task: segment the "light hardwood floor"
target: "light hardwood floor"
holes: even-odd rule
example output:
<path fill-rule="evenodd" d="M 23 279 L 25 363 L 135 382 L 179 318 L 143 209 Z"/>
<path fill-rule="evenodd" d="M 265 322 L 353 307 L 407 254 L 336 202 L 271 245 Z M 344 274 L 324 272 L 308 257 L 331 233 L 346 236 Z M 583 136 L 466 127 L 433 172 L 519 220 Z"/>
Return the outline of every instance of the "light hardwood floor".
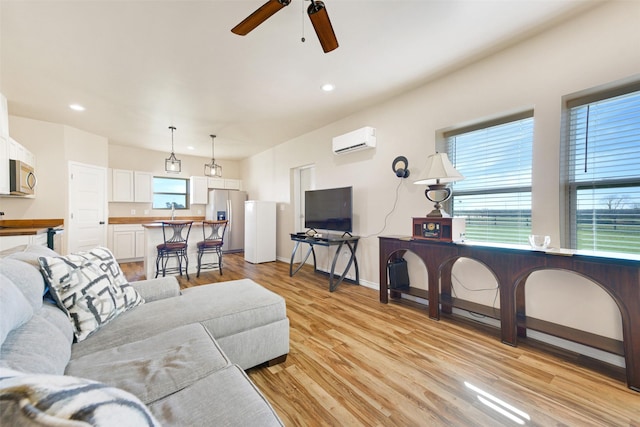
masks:
<path fill-rule="evenodd" d="M 284 297 L 290 322 L 290 353 L 285 363 L 270 367 L 250 368 L 248 375 L 270 402 L 287 426 L 508 426 L 519 425 L 482 403 L 482 399 L 502 408 L 492 397 L 511 405 L 527 415 L 516 415 L 529 426 L 640 426 L 640 394 L 626 388 L 623 371 L 579 356 L 526 340 L 514 348 L 500 342 L 498 331 L 458 318 L 429 319 L 426 311 L 394 304 L 379 304 L 377 291 L 360 286 L 343 284 L 333 293 L 328 292 L 328 279 L 306 266 L 292 278 L 288 276 L 288 264 L 280 262 L 255 265 L 245 262 L 241 254 L 225 255 L 222 277 L 217 271 L 203 272 L 199 278 L 179 278 L 182 288 L 248 277 Z M 143 278 L 142 263 L 121 264 L 130 281 Z M 477 389 L 489 394 L 484 397 Z"/>

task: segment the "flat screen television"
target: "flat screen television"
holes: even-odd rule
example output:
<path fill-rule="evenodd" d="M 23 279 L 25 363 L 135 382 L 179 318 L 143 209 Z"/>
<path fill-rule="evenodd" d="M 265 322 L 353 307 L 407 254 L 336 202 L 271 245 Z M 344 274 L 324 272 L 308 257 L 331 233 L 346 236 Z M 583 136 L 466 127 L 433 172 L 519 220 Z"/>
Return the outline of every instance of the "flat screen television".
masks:
<path fill-rule="evenodd" d="M 352 187 L 337 188 L 305 191 L 305 227 L 310 229 L 336 231 L 352 232 Z"/>

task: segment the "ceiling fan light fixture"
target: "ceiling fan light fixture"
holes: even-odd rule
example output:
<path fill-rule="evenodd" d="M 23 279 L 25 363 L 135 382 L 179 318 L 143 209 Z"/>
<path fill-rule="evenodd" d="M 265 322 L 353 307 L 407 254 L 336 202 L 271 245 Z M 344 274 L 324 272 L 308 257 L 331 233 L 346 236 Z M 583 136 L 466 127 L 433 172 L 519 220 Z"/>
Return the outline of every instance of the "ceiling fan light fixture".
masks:
<path fill-rule="evenodd" d="M 324 52 L 327 53 L 335 49 L 339 46 L 331 23 L 325 6 L 324 2 L 311 0 L 311 3 L 307 9 L 308 14 Z"/>
<path fill-rule="evenodd" d="M 308 14 L 324 52 L 327 53 L 337 48 L 338 43 L 323 1 L 309 0 L 311 4 L 307 9 Z M 261 6 L 231 30 L 235 34 L 244 36 L 246 35 L 281 9 L 290 4 L 291 0 L 269 0 Z M 302 40 L 304 43 L 304 36 Z"/>
<path fill-rule="evenodd" d="M 290 4 L 291 0 L 268 0 L 267 2 L 242 21 L 231 30 L 234 34 L 241 35 L 246 35 L 281 9 Z"/>

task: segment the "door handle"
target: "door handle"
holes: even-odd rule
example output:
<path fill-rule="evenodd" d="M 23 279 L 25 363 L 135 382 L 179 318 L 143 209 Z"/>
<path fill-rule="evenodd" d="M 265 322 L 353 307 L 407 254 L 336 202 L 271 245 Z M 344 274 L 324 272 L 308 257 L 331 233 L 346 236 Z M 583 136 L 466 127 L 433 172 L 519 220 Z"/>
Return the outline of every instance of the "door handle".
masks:
<path fill-rule="evenodd" d="M 99 223 L 100 225 L 104 225 L 106 223 L 104 221 L 100 221 Z"/>

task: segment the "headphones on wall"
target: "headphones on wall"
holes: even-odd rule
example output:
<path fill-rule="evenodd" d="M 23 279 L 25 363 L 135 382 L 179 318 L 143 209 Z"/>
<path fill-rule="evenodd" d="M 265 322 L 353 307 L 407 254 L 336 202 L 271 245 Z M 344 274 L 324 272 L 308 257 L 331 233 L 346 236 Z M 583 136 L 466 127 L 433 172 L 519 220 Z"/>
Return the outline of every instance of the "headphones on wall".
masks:
<path fill-rule="evenodd" d="M 402 156 L 397 156 L 394 160 L 392 164 L 392 169 L 398 178 L 405 178 L 409 177 L 410 173 L 408 166 L 408 161 L 406 157 Z M 398 163 L 402 163 L 402 165 L 398 166 Z"/>

